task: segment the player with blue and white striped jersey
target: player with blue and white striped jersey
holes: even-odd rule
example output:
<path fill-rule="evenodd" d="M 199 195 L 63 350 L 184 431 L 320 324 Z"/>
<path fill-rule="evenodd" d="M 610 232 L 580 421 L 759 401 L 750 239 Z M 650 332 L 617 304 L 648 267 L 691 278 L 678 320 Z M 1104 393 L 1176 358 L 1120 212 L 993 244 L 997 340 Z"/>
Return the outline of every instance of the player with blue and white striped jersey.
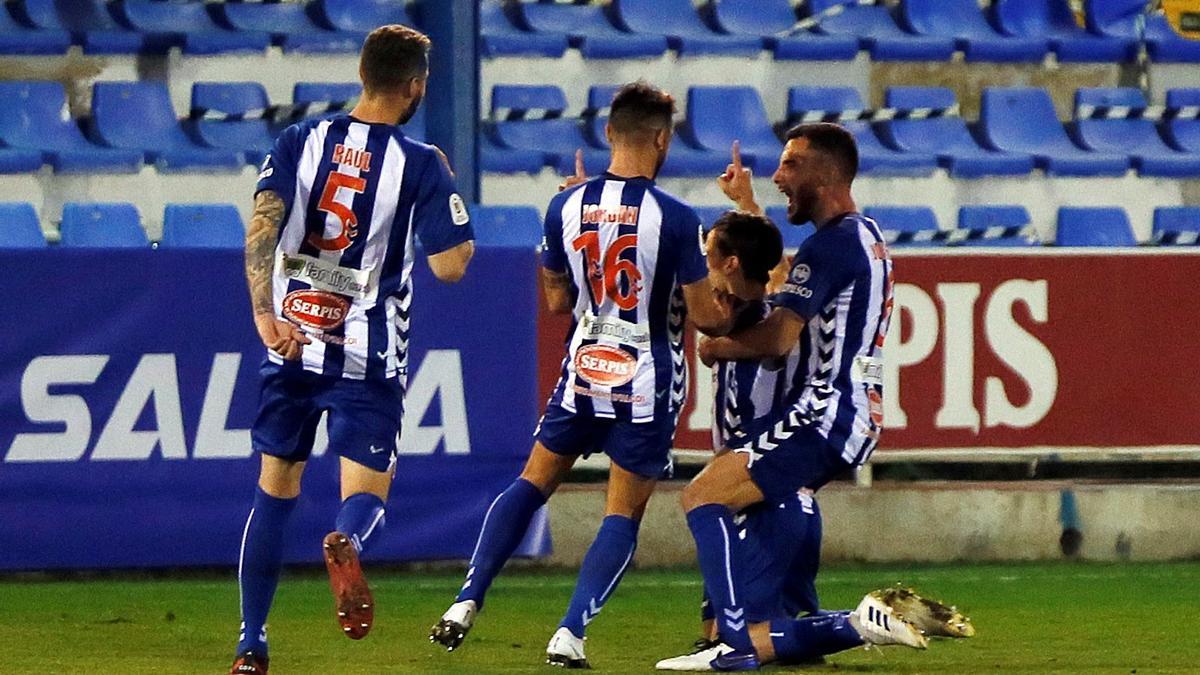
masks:
<path fill-rule="evenodd" d="M 610 597 L 633 558 L 640 519 L 658 479 L 669 469 L 671 444 L 687 385 L 682 337 L 686 317 L 704 333 L 725 332 L 730 311 L 718 301 L 708 281 L 700 220 L 692 209 L 656 186 L 654 180 L 670 145 L 674 102 L 669 94 L 642 82 L 624 86 L 613 98 L 607 132 L 613 151 L 609 171 L 588 181 L 577 168 L 578 182 L 553 198 L 546 214 L 543 260 L 545 289 L 551 310 L 574 315 L 561 377 L 535 434 L 535 443 L 522 475 L 491 503 L 460 594 L 431 631 L 431 639 L 453 649 L 459 646 L 482 606 L 487 589 L 523 536 L 534 513 L 545 503 L 580 456 L 603 451 L 612 459 L 605 518 L 583 562 L 575 592 L 564 617 L 546 649 L 549 663 L 570 667 L 584 667 L 583 632 Z"/>
<path fill-rule="evenodd" d="M 364 95 L 350 113 L 298 123 L 282 131 L 259 174 L 254 215 L 247 232 L 246 269 L 256 327 L 268 352 L 263 367 L 259 410 L 251 431 L 252 446 L 263 457 L 258 488 L 242 537 L 239 570 L 243 626 L 232 673 L 267 673 L 265 624 L 279 575 L 284 527 L 299 495 L 301 478 L 321 415 L 326 414 L 331 449 L 339 455 L 342 502 L 334 530 L 324 540 L 324 551 L 339 621 L 347 637 L 364 638 L 373 621 L 373 601 L 358 561 L 359 552 L 383 530 L 384 511 L 403 412 L 415 243 L 420 240 L 435 276 L 448 283 L 460 280 L 473 253 L 473 231 L 444 156 L 437 148 L 408 139 L 398 127 L 412 117 L 426 90 L 430 39 L 411 28 L 395 25 L 378 28 L 365 39 L 360 64 Z"/>
<path fill-rule="evenodd" d="M 771 311 L 762 322 L 734 335 L 700 342 L 702 361 L 779 358 L 798 348 L 800 366 L 785 389 L 783 409 L 765 420 L 761 430 L 717 458 L 685 488 L 683 500 L 705 581 L 716 611 L 721 638 L 730 649 L 714 658 L 713 669 L 749 670 L 759 665 L 744 607 L 745 566 L 742 547 L 734 533 L 733 514 L 757 503 L 785 500 L 804 487 L 815 491 L 835 476 L 866 461 L 877 443 L 882 421 L 882 349 L 892 306 L 892 263 L 877 224 L 859 214 L 850 190 L 859 163 L 854 137 L 837 124 L 801 125 L 791 130 L 773 181 L 787 197 L 790 223 L 816 222 L 817 230 L 798 250 L 781 290 L 770 298 Z M 747 172 L 737 163 L 722 178 L 725 189 L 745 211 L 759 212 Z"/>

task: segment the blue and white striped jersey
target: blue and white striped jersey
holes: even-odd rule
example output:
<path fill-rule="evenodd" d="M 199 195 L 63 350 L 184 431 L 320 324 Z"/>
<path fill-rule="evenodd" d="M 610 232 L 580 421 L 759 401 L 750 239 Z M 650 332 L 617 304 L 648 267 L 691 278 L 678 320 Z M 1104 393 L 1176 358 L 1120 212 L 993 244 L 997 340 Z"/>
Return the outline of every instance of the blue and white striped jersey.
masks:
<path fill-rule="evenodd" d="M 700 220 L 690 207 L 656 187 L 651 179 L 620 177 L 606 173 L 555 196 L 547 210 L 542 264 L 552 272 L 567 273 L 577 292 L 573 322 L 559 383 L 550 402 L 578 414 L 635 422 L 666 421 L 673 424 L 686 395 L 686 369 L 683 351 L 684 306 L 681 287 L 707 277 Z"/>
<path fill-rule="evenodd" d="M 799 366 L 790 382 L 785 399 L 794 417 L 808 422 L 838 450 L 845 461 L 858 466 L 866 461 L 877 444 L 882 422 L 882 369 L 883 347 L 893 302 L 892 262 L 877 223 L 859 213 L 847 213 L 821 227 L 799 247 L 784 287 L 769 299 L 772 306 L 790 309 L 807 322 L 799 341 Z"/>
<path fill-rule="evenodd" d="M 276 315 L 297 324 L 314 341 L 304 347 L 301 365 L 305 371 L 353 379 L 405 379 L 407 373 L 409 317 L 412 296 L 411 275 L 414 259 L 414 235 L 429 256 L 474 239 L 467 212 L 447 167 L 433 147 L 406 138 L 397 126 L 361 122 L 345 114 L 293 124 L 281 133 L 261 169 L 257 191 L 271 190 L 280 196 L 286 208 L 277 243 L 273 290 Z M 280 355 L 268 350 L 268 360 L 283 365 Z"/>

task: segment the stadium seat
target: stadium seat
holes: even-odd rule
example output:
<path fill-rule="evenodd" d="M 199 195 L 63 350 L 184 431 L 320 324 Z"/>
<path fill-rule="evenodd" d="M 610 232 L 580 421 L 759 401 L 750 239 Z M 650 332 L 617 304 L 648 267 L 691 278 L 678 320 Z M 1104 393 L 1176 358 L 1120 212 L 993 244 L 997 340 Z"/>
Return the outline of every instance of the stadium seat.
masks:
<path fill-rule="evenodd" d="M 1032 172 L 1034 165 L 1033 158 L 1027 154 L 995 151 L 982 148 L 975 140 L 963 119 L 957 115 L 924 119 L 893 119 L 882 124 L 882 134 L 893 146 L 907 153 L 923 153 L 936 155 L 940 164 L 955 178 L 974 178 L 999 175 L 1023 175 Z M 885 107 L 903 110 L 927 109 L 944 109 L 956 105 L 955 93 L 949 89 L 937 87 L 892 87 L 885 92 Z"/>
<path fill-rule="evenodd" d="M 958 229 L 970 232 L 967 238 L 958 242 L 959 246 L 976 247 L 1021 247 L 1041 244 L 1036 238 L 1028 238 L 1019 232 L 1031 225 L 1031 218 L 1026 208 L 1021 206 L 1008 206 L 974 205 L 960 207 L 958 214 Z"/>
<path fill-rule="evenodd" d="M 866 174 L 918 176 L 928 176 L 937 168 L 938 162 L 935 154 L 924 152 L 902 152 L 884 145 L 867 121 L 846 121 L 839 123 L 855 136 L 858 146 L 860 172 Z M 789 88 L 787 117 L 790 122 L 798 121 L 805 113 L 837 113 L 863 110 L 865 106 L 857 91 L 849 87 L 802 87 Z"/>
<path fill-rule="evenodd" d="M 481 246 L 537 248 L 543 239 L 542 219 L 536 208 L 529 206 L 494 206 L 472 205 L 470 209 L 472 226 L 474 230 L 477 244 Z"/>
<path fill-rule="evenodd" d="M 1130 61 L 1136 57 L 1137 45 L 1133 39 L 1122 37 L 1111 37 L 1094 34 L 1079 26 L 1067 0 L 995 0 L 992 4 L 992 12 L 997 26 L 1004 33 L 1012 36 L 1048 39 L 1052 50 L 1060 62 L 1093 62 L 1106 63 Z"/>
<path fill-rule="evenodd" d="M 948 38 L 919 36 L 899 28 L 887 6 L 847 4 L 845 0 L 809 0 L 808 5 L 810 15 L 823 17 L 814 30 L 821 34 L 857 37 L 870 53 L 873 60 L 888 61 L 945 61 L 951 58 L 955 50 L 954 40 Z"/>
<path fill-rule="evenodd" d="M 0 7 L 0 55 L 45 55 L 65 53 L 71 45 L 71 34 L 65 30 L 36 28 L 24 25 L 14 19 L 6 7 Z"/>
<path fill-rule="evenodd" d="M 135 207 L 127 203 L 68 203 L 64 205 L 60 230 L 60 244 L 66 247 L 115 248 L 139 248 L 149 246 L 149 242 L 140 222 L 140 218 Z"/>
<path fill-rule="evenodd" d="M 43 164 L 43 155 L 40 151 L 9 148 L 0 148 L 0 174 L 30 173 L 38 171 Z"/>
<path fill-rule="evenodd" d="M 405 8 L 405 3 L 394 0 L 318 0 L 312 5 L 316 11 L 315 15 L 324 27 L 337 31 L 348 33 L 357 33 L 363 36 L 376 28 L 384 25 L 397 24 L 412 26 L 416 25 Z"/>
<path fill-rule="evenodd" d="M 1200 119 L 1173 119 L 1165 123 L 1166 136 L 1173 146 L 1181 150 L 1192 153 L 1200 153 Z M 1169 108 L 1200 107 L 1200 89 L 1181 89 L 1168 90 L 1166 98 L 1166 104 Z"/>
<path fill-rule="evenodd" d="M 725 213 L 735 207 L 730 206 L 692 206 L 700 220 L 702 226 L 706 232 L 710 230 L 717 220 Z"/>
<path fill-rule="evenodd" d="M 1155 209 L 1153 217 L 1153 225 L 1154 241 L 1161 245 L 1195 245 L 1200 244 L 1200 206 L 1177 206 L 1175 207 L 1160 207 Z"/>
<path fill-rule="evenodd" d="M 782 144 L 775 135 L 758 92 L 750 87 L 699 86 L 688 89 L 687 112 L 688 127 L 699 147 L 728 156 L 733 140 L 739 140 L 743 157 L 749 157 L 751 161 L 763 161 L 763 165 L 775 163 L 782 150 Z"/>
<path fill-rule="evenodd" d="M 193 84 L 191 102 L 196 134 L 206 146 L 245 153 L 248 164 L 260 164 L 273 145 L 273 138 L 267 121 L 263 119 L 206 120 L 202 118 L 205 112 L 210 111 L 227 115 L 240 116 L 252 111 L 262 111 L 270 105 L 263 84 L 255 82 L 224 83 L 199 82 Z"/>
<path fill-rule="evenodd" d="M 980 124 L 991 147 L 1010 152 L 1031 154 L 1035 157 L 1037 166 L 1051 175 L 1066 176 L 1122 176 L 1131 163 L 1127 156 L 1086 151 L 1073 144 L 1059 120 L 1048 93 L 1040 88 L 985 88 L 982 95 Z"/>
<path fill-rule="evenodd" d="M 197 145 L 187 136 L 177 119 L 165 84 L 154 82 L 99 82 L 93 85 L 92 122 L 94 134 L 108 146 L 141 151 L 162 171 L 236 171 L 245 163 L 244 157 L 239 153 L 222 149 L 206 148 Z"/>
<path fill-rule="evenodd" d="M 490 131 L 500 146 L 517 150 L 537 151 L 544 153 L 545 163 L 556 168 L 561 175 L 574 174 L 576 149 L 583 149 L 585 168 L 590 176 L 607 169 L 610 153 L 591 146 L 584 135 L 584 129 L 579 119 L 561 117 L 567 106 L 566 96 L 555 86 L 497 85 L 492 88 Z M 542 119 L 527 119 L 526 115 L 533 110 L 542 110 Z"/>
<path fill-rule="evenodd" d="M 584 58 L 613 58 L 617 59 L 661 56 L 668 50 L 667 39 L 661 35 L 638 35 L 619 30 L 606 17 L 604 8 L 598 5 L 568 5 L 548 3 L 515 3 L 510 7 L 522 27 L 537 33 L 558 36 L 567 35 L 569 45 L 578 49 Z"/>
<path fill-rule="evenodd" d="M 845 35 L 825 35 L 806 30 L 791 32 L 797 22 L 797 15 L 789 0 L 738 0 L 737 2 L 711 3 L 708 7 L 717 26 L 728 34 L 755 36 L 762 38 L 777 60 L 854 60 L 859 50 L 858 38 Z"/>
<path fill-rule="evenodd" d="M 613 0 L 612 7 L 616 15 L 625 28 L 637 34 L 648 35 L 665 35 L 669 46 L 683 56 L 702 55 L 755 56 L 764 49 L 763 38 L 756 36 L 717 33 L 705 25 L 691 0 Z"/>
<path fill-rule="evenodd" d="M 114 15 L 119 23 L 144 35 L 144 49 L 153 52 L 165 52 L 172 47 L 179 47 L 184 54 L 203 55 L 245 51 L 262 52 L 270 45 L 270 35 L 266 32 L 243 31 L 231 30 L 218 25 L 209 14 L 205 3 L 170 3 L 151 0 L 115 0 L 111 6 Z"/>
<path fill-rule="evenodd" d="M 36 27 L 45 30 L 68 31 L 71 35 L 72 41 L 81 45 L 85 54 L 134 54 L 142 51 L 144 44 L 144 35 L 121 26 L 113 19 L 103 0 L 74 0 L 67 2 L 60 0 L 20 0 L 14 7 L 14 12 Z"/>
<path fill-rule="evenodd" d="M 0 203 L 0 249 L 25 248 L 44 248 L 47 244 L 36 213 L 31 204 L 19 202 Z"/>
<path fill-rule="evenodd" d="M 952 38 L 967 61 L 1010 62 L 1040 62 L 1049 49 L 1048 41 L 1042 37 L 1020 37 L 1006 36 L 996 32 L 988 23 L 976 0 L 904 0 L 901 4 L 901 14 L 908 28 L 915 33 L 926 36 Z"/>
<path fill-rule="evenodd" d="M 60 82 L 0 81 L 0 97 L 5 103 L 0 109 L 0 141 L 11 147 L 38 154 L 35 170 L 45 161 L 58 173 L 88 173 L 103 172 L 134 173 L 140 170 L 143 163 L 143 153 L 135 150 L 107 148 L 88 142 L 75 121 L 66 116 L 67 106 L 66 93 Z"/>
<path fill-rule="evenodd" d="M 863 209 L 863 214 L 876 222 L 888 242 L 888 246 L 899 247 L 926 246 L 940 246 L 944 242 L 932 239 L 940 230 L 936 216 L 931 208 L 920 206 L 872 206 Z"/>
<path fill-rule="evenodd" d="M 1135 246 L 1136 242 L 1127 214 L 1123 209 L 1114 207 L 1063 207 L 1058 210 L 1057 227 L 1055 243 L 1062 246 Z"/>
<path fill-rule="evenodd" d="M 792 249 L 797 248 L 810 236 L 815 232 L 815 227 L 810 221 L 796 226 L 788 221 L 786 206 L 775 206 L 765 208 L 765 215 L 780 229 L 785 249 Z"/>
<path fill-rule="evenodd" d="M 567 36 L 563 34 L 538 33 L 522 29 L 513 24 L 507 16 L 500 0 L 482 0 L 480 12 L 481 55 L 486 58 L 515 55 L 535 55 L 555 58 L 563 56 L 568 45 Z"/>
<path fill-rule="evenodd" d="M 271 34 L 274 42 L 286 52 L 325 53 L 352 53 L 360 50 L 363 35 L 324 29 L 316 24 L 310 17 L 304 4 L 291 2 L 273 3 L 221 2 L 214 5 L 217 15 L 224 24 L 236 30 Z"/>
<path fill-rule="evenodd" d="M 228 204 L 168 204 L 164 210 L 163 230 L 160 246 L 174 248 L 217 248 L 240 249 L 245 246 L 245 228 L 236 207 Z"/>
<path fill-rule="evenodd" d="M 1160 177 L 1200 177 L 1200 153 L 1187 153 L 1173 149 L 1164 142 L 1153 121 L 1145 119 L 1080 119 L 1075 122 L 1080 143 L 1090 150 L 1129 155 L 1141 175 Z M 1082 88 L 1075 93 L 1075 106 L 1077 111 L 1084 106 L 1108 107 L 1117 106 L 1143 110 L 1148 104 L 1141 91 L 1135 88 Z"/>
<path fill-rule="evenodd" d="M 1102 36 L 1138 40 L 1145 39 L 1147 51 L 1152 61 L 1166 63 L 1200 63 L 1200 41 L 1184 38 L 1172 28 L 1165 17 L 1160 13 L 1145 14 L 1144 33 L 1139 34 L 1139 16 L 1148 6 L 1147 2 L 1128 0 L 1119 1 L 1109 0 L 1087 0 L 1085 4 L 1088 30 Z"/>

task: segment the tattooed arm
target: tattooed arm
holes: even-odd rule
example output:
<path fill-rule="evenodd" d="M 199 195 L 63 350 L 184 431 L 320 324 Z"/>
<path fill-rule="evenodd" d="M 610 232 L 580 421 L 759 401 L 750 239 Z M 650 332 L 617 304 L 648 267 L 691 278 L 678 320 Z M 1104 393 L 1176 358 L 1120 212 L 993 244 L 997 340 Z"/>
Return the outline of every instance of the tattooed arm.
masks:
<path fill-rule="evenodd" d="M 302 352 L 302 345 L 312 342 L 293 324 L 277 319 L 275 314 L 272 285 L 277 237 L 285 208 L 282 200 L 274 191 L 264 190 L 256 195 L 255 206 L 246 235 L 245 256 L 245 268 L 254 320 L 258 332 L 265 346 L 288 360 L 298 360 Z"/>

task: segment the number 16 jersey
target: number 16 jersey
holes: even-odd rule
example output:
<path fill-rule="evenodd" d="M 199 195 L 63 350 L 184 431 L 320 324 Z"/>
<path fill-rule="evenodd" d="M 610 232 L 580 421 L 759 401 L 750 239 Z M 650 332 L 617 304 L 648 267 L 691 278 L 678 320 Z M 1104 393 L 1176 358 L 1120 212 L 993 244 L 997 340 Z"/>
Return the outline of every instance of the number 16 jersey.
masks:
<path fill-rule="evenodd" d="M 575 296 L 572 325 L 560 379 L 550 403 L 575 414 L 633 422 L 666 421 L 673 425 L 686 396 L 687 378 L 683 347 L 683 331 L 686 314 L 681 287 L 705 278 L 707 271 L 703 249 L 703 233 L 699 218 L 690 207 L 655 186 L 650 178 L 625 178 L 606 173 L 557 195 L 550 203 L 544 223 L 543 266 L 552 272 L 568 274 Z"/>

